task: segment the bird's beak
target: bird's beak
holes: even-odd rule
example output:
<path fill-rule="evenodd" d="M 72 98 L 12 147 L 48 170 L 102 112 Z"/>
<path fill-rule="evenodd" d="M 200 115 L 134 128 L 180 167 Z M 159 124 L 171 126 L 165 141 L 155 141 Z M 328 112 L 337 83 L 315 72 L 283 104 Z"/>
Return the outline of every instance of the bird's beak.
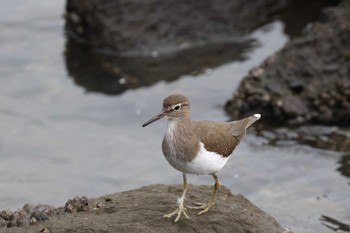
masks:
<path fill-rule="evenodd" d="M 163 111 L 157 115 L 156 116 L 152 118 L 148 121 L 141 126 L 144 127 L 162 118 L 166 115 L 164 113 Z"/>

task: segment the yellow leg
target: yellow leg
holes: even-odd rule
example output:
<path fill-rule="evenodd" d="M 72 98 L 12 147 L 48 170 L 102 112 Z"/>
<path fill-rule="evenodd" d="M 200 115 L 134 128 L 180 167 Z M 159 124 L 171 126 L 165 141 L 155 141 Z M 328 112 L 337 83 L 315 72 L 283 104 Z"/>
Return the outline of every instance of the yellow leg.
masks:
<path fill-rule="evenodd" d="M 187 190 L 187 177 L 185 173 L 183 173 L 183 192 L 181 197 L 177 200 L 179 206 L 176 210 L 171 213 L 167 214 L 162 217 L 166 218 L 170 218 L 175 215 L 177 215 L 177 216 L 174 221 L 176 224 L 180 218 L 181 214 L 183 214 L 188 220 L 189 218 L 189 217 L 186 212 L 186 208 L 184 207 L 184 203 L 185 197 Z"/>
<path fill-rule="evenodd" d="M 188 206 L 188 208 L 193 209 L 203 209 L 197 214 L 200 215 L 208 211 L 214 204 L 215 198 L 218 191 L 220 187 L 220 182 L 217 175 L 215 174 L 212 175 L 215 180 L 214 188 L 213 193 L 209 202 L 207 203 L 194 203 L 199 206 L 191 206 L 193 207 Z"/>

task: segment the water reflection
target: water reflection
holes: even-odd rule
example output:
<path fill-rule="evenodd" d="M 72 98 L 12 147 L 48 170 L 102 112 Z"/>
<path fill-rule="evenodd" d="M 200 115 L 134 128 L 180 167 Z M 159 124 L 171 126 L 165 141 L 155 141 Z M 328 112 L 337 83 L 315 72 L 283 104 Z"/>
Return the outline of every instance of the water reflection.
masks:
<path fill-rule="evenodd" d="M 1 101 L 0 122 L 0 153 L 1 158 L 0 169 L 0 209 L 10 209 L 15 210 L 28 202 L 35 204 L 42 203 L 62 206 L 67 199 L 79 195 L 92 197 L 114 192 L 132 189 L 154 183 L 174 184 L 179 182 L 179 174 L 169 167 L 162 155 L 160 145 L 166 122 L 155 125 L 148 131 L 142 130 L 140 124 L 159 109 L 160 100 L 170 92 L 179 91 L 189 94 L 194 107 L 193 119 L 226 120 L 221 106 L 230 96 L 240 80 L 250 69 L 263 61 L 265 57 L 281 48 L 287 39 L 282 32 L 283 26 L 280 22 L 275 23 L 267 30 L 258 30 L 252 37 L 257 38 L 261 46 L 248 53 L 249 58 L 243 62 L 230 63 L 194 79 L 190 75 L 175 82 L 163 83 L 159 82 L 151 87 L 129 91 L 115 98 L 110 98 L 104 95 L 82 93 L 81 87 L 76 87 L 66 75 L 65 62 L 61 56 L 64 43 L 61 18 L 63 7 L 63 1 L 22 0 L 9 2 L 0 6 L 0 18 L 12 16 L 17 25 L 4 24 L 5 20 L 0 20 L 4 40 L 0 44 L 1 57 L 5 65 L 1 65 L 0 92 Z M 240 193 L 278 220 L 284 226 L 290 228 L 295 232 L 312 233 L 333 231 L 321 225 L 319 220 L 320 214 L 330 215 L 338 219 L 347 219 L 348 215 L 349 198 L 345 198 L 349 180 L 338 172 L 338 154 L 298 145 L 286 146 L 266 146 L 261 143 L 265 139 L 249 134 L 237 149 L 237 153 L 222 173 L 222 183 L 231 189 L 235 194 Z M 212 180 L 207 176 L 191 176 L 190 181 L 195 184 L 209 184 Z M 44 24 L 51 25 L 49 30 L 31 26 Z M 91 59 L 89 52 L 85 51 L 79 59 Z M 86 77 L 89 77 L 92 62 L 85 67 Z M 72 60 L 70 66 L 79 66 L 80 62 Z M 316 197 L 324 194 L 330 197 L 317 200 Z M 93 89 L 95 80 L 89 80 Z M 342 195 L 334 202 L 332 197 Z M 116 75 L 110 77 L 120 82 Z M 4 5 L 12 6 L 7 9 Z"/>
<path fill-rule="evenodd" d="M 320 220 L 321 224 L 330 229 L 336 232 L 350 232 L 350 224 L 348 223 L 344 223 L 338 220 L 333 217 L 322 215 L 319 220 Z M 343 176 L 348 177 L 350 177 L 350 154 L 344 154 L 340 159 L 338 163 L 340 165 L 336 170 L 340 172 Z M 346 191 L 345 194 L 344 194 L 339 197 L 334 198 L 333 197 L 334 201 L 338 202 L 349 197 Z"/>
<path fill-rule="evenodd" d="M 338 232 L 350 232 L 350 224 L 346 224 L 339 221 L 333 218 L 328 216 L 322 215 L 320 219 L 320 221 L 323 223 L 321 224 L 332 230 Z"/>
<path fill-rule="evenodd" d="M 253 44 L 253 40 L 237 41 L 238 35 L 248 35 L 254 29 L 270 23 L 276 20 L 281 20 L 285 25 L 284 29 L 287 35 L 291 37 L 299 35 L 307 23 L 318 20 L 322 9 L 327 6 L 337 5 L 339 0 L 315 0 L 311 1 L 297 1 L 283 2 L 278 6 L 273 7 L 267 6 L 261 6 L 262 10 L 260 16 L 266 14 L 265 16 L 260 18 L 253 15 L 245 17 L 243 12 L 239 12 L 245 20 L 241 22 L 247 28 L 241 28 L 237 34 L 228 34 L 233 42 L 205 45 L 201 47 L 191 48 L 166 55 L 158 56 L 157 52 L 153 52 L 151 56 L 141 57 L 117 57 L 118 51 L 108 46 L 108 42 L 102 40 L 99 49 L 106 47 L 109 48 L 108 55 L 99 53 L 90 49 L 87 44 L 84 47 L 85 39 L 90 36 L 84 34 L 87 30 L 83 30 L 83 34 L 75 30 L 78 28 L 75 23 L 79 23 L 82 28 L 86 27 L 84 18 L 89 16 L 83 14 L 79 16 L 75 13 L 75 5 L 68 1 L 66 8 L 66 16 L 71 12 L 75 17 L 66 17 L 66 33 L 68 37 L 65 50 L 65 60 L 68 72 L 77 84 L 83 87 L 88 91 L 93 92 L 100 92 L 111 95 L 121 94 L 128 89 L 135 89 L 144 86 L 149 86 L 154 84 L 161 80 L 166 82 L 173 81 L 184 75 L 202 73 L 205 69 L 218 67 L 229 62 L 240 61 L 245 59 L 244 55 L 247 49 L 251 48 Z M 115 3 L 116 5 L 108 4 L 108 9 L 113 8 L 129 10 L 127 6 L 122 5 Z M 244 2 L 237 1 L 234 6 L 245 6 Z M 135 33 L 131 27 L 127 33 Z M 91 32 L 99 34 L 98 30 Z M 106 14 L 106 18 L 113 17 Z M 160 35 L 158 39 L 165 39 Z M 236 23 L 240 24 L 239 17 Z M 106 3 L 100 3 L 101 7 Z M 102 44 L 107 43 L 107 46 Z M 157 31 L 154 32 L 155 36 Z"/>
<path fill-rule="evenodd" d="M 100 54 L 76 43 L 69 39 L 66 45 L 65 59 L 68 72 L 78 85 L 83 86 L 87 91 L 96 92 L 101 92 L 107 94 L 120 94 L 129 89 L 134 89 L 139 87 L 152 85 L 159 81 L 173 81 L 186 74 L 199 74 L 209 68 L 213 68 L 226 63 L 234 61 L 244 61 L 247 50 L 253 47 L 254 40 L 250 39 L 242 41 L 208 46 L 181 51 L 177 53 L 159 57 L 155 53 L 153 57 L 120 57 L 109 55 Z"/>
<path fill-rule="evenodd" d="M 284 31 L 288 36 L 293 37 L 299 36 L 307 23 L 318 21 L 322 17 L 321 14 L 323 8 L 330 6 L 336 6 L 341 1 L 337 0 L 321 0 L 317 1 L 291 1 L 289 7 L 285 10 L 277 13 L 270 18 L 278 18 L 284 23 L 285 27 Z"/>

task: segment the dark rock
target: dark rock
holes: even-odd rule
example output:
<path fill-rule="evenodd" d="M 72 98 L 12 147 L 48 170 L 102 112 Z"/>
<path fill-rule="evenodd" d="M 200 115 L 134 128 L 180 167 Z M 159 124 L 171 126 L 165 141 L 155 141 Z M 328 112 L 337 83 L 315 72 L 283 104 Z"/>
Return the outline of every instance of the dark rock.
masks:
<path fill-rule="evenodd" d="M 295 116 L 293 117 L 300 116 L 304 116 L 307 112 L 307 108 L 304 103 L 299 96 L 293 95 L 288 95 L 283 98 L 282 106 L 281 106 L 284 113 L 290 116 Z"/>
<path fill-rule="evenodd" d="M 290 124 L 318 123 L 330 125 L 349 126 L 350 122 L 350 18 L 350 1 L 343 1 L 338 7 L 328 8 L 324 12 L 324 20 L 306 28 L 301 36 L 292 40 L 281 50 L 252 71 L 242 82 L 233 97 L 226 105 L 227 112 L 235 119 L 244 115 L 258 112 L 262 114 L 264 120 Z"/>
<path fill-rule="evenodd" d="M 177 0 L 122 1 L 118 0 L 103 1 L 93 0 L 88 1 L 80 0 L 68 0 L 65 13 L 67 35 L 77 42 L 86 44 L 91 48 L 95 48 L 121 55 L 135 56 L 158 56 L 165 53 L 202 46 L 203 44 L 232 41 L 232 39 L 251 31 L 272 20 L 271 15 L 287 8 L 290 4 L 288 0 L 258 0 L 250 1 L 248 5 L 244 0 L 227 1 L 223 0 L 181 1 Z M 259 14 L 252 13 L 259 12 Z"/>
<path fill-rule="evenodd" d="M 182 190 L 182 186 L 152 185 L 135 190 L 113 194 L 106 196 L 93 199 L 89 199 L 89 206 L 95 206 L 100 203 L 104 203 L 105 207 L 72 213 L 64 212 L 51 216 L 50 219 L 44 222 L 37 222 L 35 226 L 15 227 L 10 229 L 0 229 L 0 232 L 34 232 L 36 233 L 43 229 L 49 229 L 49 232 L 61 233 L 72 232 L 78 233 L 83 232 L 130 232 L 164 232 L 165 228 L 167 233 L 177 232 L 219 232 L 223 233 L 227 232 L 244 233 L 286 233 L 291 231 L 283 229 L 272 217 L 268 215 L 251 203 L 241 195 L 234 195 L 226 188 L 222 186 L 218 194 L 215 205 L 209 212 L 202 215 L 197 215 L 197 211 L 193 210 L 189 210 L 190 219 L 181 218 L 177 224 L 173 223 L 173 219 L 165 219 L 161 217 L 176 208 L 176 200 L 181 194 Z M 194 202 L 199 201 L 207 201 L 211 194 L 212 190 L 212 186 L 194 186 L 190 185 L 186 201 L 189 205 Z M 106 201 L 106 197 L 115 201 Z"/>
<path fill-rule="evenodd" d="M 282 144 L 287 145 L 291 142 L 299 143 L 309 145 L 313 147 L 332 150 L 345 152 L 350 151 L 350 131 L 341 128 L 319 125 L 306 125 L 290 128 L 276 128 L 262 129 L 258 130 L 258 134 L 263 137 L 267 140 L 267 144 L 276 145 L 280 145 Z"/>
<path fill-rule="evenodd" d="M 83 86 L 87 91 L 100 92 L 113 95 L 120 94 L 126 90 L 152 85 L 160 80 L 171 81 L 178 79 L 182 75 L 202 73 L 206 70 L 226 63 L 245 59 L 246 50 L 256 45 L 246 35 L 258 28 L 277 19 L 284 21 L 286 30 L 289 35 L 300 34 L 301 28 L 309 22 L 317 19 L 322 8 L 331 4 L 334 5 L 339 0 L 316 0 L 302 1 L 280 0 L 252 0 L 248 3 L 244 0 L 203 0 L 199 1 L 171 0 L 151 0 L 147 1 L 137 0 L 126 1 L 116 0 L 107 0 L 103 1 L 95 0 L 86 1 L 82 0 L 67 0 L 65 16 L 66 24 L 65 28 L 68 39 L 65 54 L 68 73 L 77 84 Z"/>
<path fill-rule="evenodd" d="M 72 39 L 89 47 L 115 54 L 133 56 L 150 56 L 155 57 L 162 54 L 219 42 L 228 42 L 241 35 L 245 35 L 253 30 L 278 18 L 285 22 L 287 28 L 285 32 L 300 31 L 303 26 L 310 21 L 316 20 L 319 16 L 320 9 L 331 4 L 337 4 L 337 0 L 310 0 L 306 2 L 283 0 L 252 0 L 248 3 L 243 0 L 235 0 L 231 1 L 217 0 L 186 1 L 182 0 L 151 0 L 147 1 L 133 0 L 129 1 L 111 0 L 102 1 L 96 0 L 85 1 L 81 0 L 68 0 L 65 14 L 67 35 Z M 297 14 L 298 18 L 294 19 Z"/>

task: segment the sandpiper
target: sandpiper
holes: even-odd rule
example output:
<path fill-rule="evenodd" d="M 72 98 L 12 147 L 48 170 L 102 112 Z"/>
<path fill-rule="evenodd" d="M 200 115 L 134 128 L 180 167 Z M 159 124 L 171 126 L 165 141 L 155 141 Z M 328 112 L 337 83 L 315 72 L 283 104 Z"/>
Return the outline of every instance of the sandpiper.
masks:
<path fill-rule="evenodd" d="M 224 166 L 235 148 L 242 139 L 248 127 L 260 118 L 260 114 L 256 114 L 240 120 L 228 122 L 217 122 L 204 120 L 200 121 L 192 121 L 190 118 L 190 105 L 189 101 L 185 96 L 178 94 L 174 94 L 167 97 L 163 100 L 163 107 L 160 113 L 142 125 L 144 127 L 164 117 L 169 119 L 167 130 L 162 143 L 162 149 L 165 157 L 172 166 L 183 174 L 183 191 L 182 195 L 178 200 L 178 208 L 171 213 L 162 216 L 166 218 L 170 218 L 176 215 L 175 224 L 179 220 L 182 213 L 187 219 L 189 217 L 186 212 L 186 208 L 184 202 L 187 189 L 187 174 L 195 174 L 200 175 L 207 174 L 212 175 L 215 181 L 214 189 L 211 197 L 208 203 L 196 203 L 197 206 L 187 207 L 193 209 L 198 209 L 202 210 L 197 214 L 202 214 L 208 211 L 214 204 L 215 197 L 220 186 L 219 178 L 217 174 Z"/>

